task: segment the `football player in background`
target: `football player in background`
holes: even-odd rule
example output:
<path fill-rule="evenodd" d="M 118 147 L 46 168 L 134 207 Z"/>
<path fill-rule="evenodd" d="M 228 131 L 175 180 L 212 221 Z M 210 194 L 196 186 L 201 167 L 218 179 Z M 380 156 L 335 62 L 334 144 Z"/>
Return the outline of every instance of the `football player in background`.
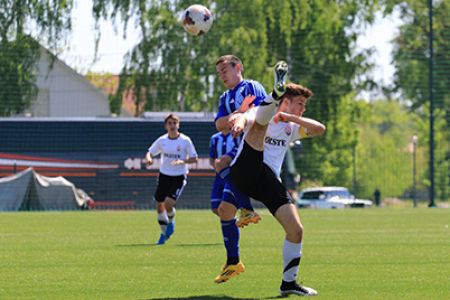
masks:
<path fill-rule="evenodd" d="M 167 133 L 155 140 L 149 148 L 146 157 L 147 165 L 153 165 L 153 159 L 156 155 L 161 154 L 161 160 L 157 187 L 153 198 L 156 200 L 157 218 L 161 230 L 161 234 L 157 244 L 163 245 L 171 236 L 174 232 L 175 224 L 175 215 L 176 211 L 175 207 L 177 199 L 179 198 L 187 182 L 188 164 L 197 163 L 198 156 L 194 145 L 189 137 L 179 132 L 180 118 L 174 114 L 170 114 L 164 119 L 164 123 Z"/>

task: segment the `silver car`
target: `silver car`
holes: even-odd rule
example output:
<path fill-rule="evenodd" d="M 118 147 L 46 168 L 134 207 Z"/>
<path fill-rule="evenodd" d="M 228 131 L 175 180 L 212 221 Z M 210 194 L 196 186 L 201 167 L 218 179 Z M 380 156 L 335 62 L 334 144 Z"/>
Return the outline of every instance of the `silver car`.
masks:
<path fill-rule="evenodd" d="M 337 208 L 358 207 L 372 207 L 372 201 L 363 199 L 357 199 L 349 192 L 347 188 L 343 187 L 315 187 L 313 188 L 306 188 L 301 191 L 297 200 L 297 206 L 304 208 L 332 208 L 339 209 Z"/>

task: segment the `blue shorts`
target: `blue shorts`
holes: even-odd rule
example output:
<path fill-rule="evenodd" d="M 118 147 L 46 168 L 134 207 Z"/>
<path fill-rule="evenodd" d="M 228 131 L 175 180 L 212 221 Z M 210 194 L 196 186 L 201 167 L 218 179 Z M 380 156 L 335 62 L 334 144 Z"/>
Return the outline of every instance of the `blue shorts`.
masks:
<path fill-rule="evenodd" d="M 225 154 L 226 155 L 228 156 L 233 160 L 237 154 L 238 148 L 239 147 L 234 147 L 234 148 Z"/>
<path fill-rule="evenodd" d="M 220 176 L 216 175 L 213 185 L 210 198 L 211 200 L 211 209 L 217 209 L 222 199 L 225 183 L 225 182 Z"/>
<path fill-rule="evenodd" d="M 236 196 L 234 192 L 234 189 L 229 185 L 231 184 L 226 183 L 224 188 L 223 197 L 223 201 L 227 202 L 234 205 L 237 209 L 242 208 L 242 206 Z"/>

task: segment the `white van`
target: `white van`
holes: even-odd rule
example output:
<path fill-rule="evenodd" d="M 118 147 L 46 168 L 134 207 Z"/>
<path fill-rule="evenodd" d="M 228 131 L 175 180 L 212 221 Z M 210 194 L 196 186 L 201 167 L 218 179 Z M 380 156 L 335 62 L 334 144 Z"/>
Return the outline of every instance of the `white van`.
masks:
<path fill-rule="evenodd" d="M 313 188 L 306 188 L 301 191 L 297 200 L 297 206 L 305 208 L 334 208 L 359 207 L 372 207 L 372 201 L 363 199 L 357 199 L 349 192 L 347 188 L 343 187 L 315 187 Z"/>

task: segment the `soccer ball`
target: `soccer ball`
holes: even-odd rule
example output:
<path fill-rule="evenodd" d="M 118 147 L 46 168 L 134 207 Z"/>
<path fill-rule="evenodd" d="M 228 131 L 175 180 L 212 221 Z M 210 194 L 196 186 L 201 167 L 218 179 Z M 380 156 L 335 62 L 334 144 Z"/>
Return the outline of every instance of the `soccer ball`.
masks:
<path fill-rule="evenodd" d="M 202 5 L 196 4 L 190 6 L 183 12 L 182 19 L 182 24 L 184 28 L 189 34 L 194 35 L 202 35 L 207 33 L 210 29 L 213 23 L 213 17 L 209 9 Z"/>

